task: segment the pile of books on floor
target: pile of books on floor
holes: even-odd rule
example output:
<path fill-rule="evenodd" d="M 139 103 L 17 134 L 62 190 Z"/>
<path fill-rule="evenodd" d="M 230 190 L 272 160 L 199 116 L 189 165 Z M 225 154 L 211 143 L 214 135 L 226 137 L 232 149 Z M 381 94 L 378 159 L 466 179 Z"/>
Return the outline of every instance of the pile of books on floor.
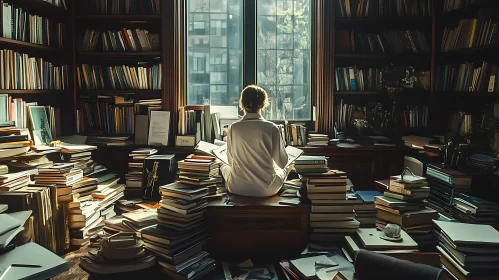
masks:
<path fill-rule="evenodd" d="M 427 186 L 426 178 L 417 176 L 407 175 L 400 175 L 390 177 L 389 191 L 385 191 L 384 196 L 374 198 L 377 211 L 377 218 L 376 227 L 384 228 L 388 223 L 400 225 L 418 244 L 421 251 L 435 246 L 431 231 L 433 228 L 433 220 L 439 218 L 439 213 L 433 209 L 427 208 L 425 200 L 429 194 L 429 190 Z"/>
<path fill-rule="evenodd" d="M 396 242 L 383 239 L 384 233 L 376 228 L 359 228 L 355 234 L 350 236 L 344 236 L 345 246 L 342 250 L 349 261 L 353 262 L 356 251 L 363 249 L 368 250 L 402 259 L 407 259 L 409 253 L 418 253 L 418 244 L 402 229 L 400 233 L 401 241 Z"/>
<path fill-rule="evenodd" d="M 157 224 L 157 220 L 158 216 L 157 213 L 157 209 L 146 209 L 140 208 L 131 211 L 127 213 L 122 214 L 123 220 L 122 218 L 122 223 L 124 226 L 137 233 L 138 236 L 140 236 L 142 231 L 143 230 L 148 227 Z"/>
<path fill-rule="evenodd" d="M 192 186 L 190 188 L 202 187 L 208 189 L 209 196 L 211 196 L 217 193 L 217 186 L 222 184 L 222 178 L 219 174 L 219 161 L 217 161 L 215 157 L 191 154 L 183 160 L 178 162 L 178 168 L 180 172 L 179 179 L 181 183 Z"/>
<path fill-rule="evenodd" d="M 463 222 L 474 224 L 485 224 L 493 226 L 499 229 L 499 205 L 485 200 L 477 197 L 471 196 L 464 194 L 460 193 L 455 195 L 452 201 L 452 213 L 454 217 Z"/>
<path fill-rule="evenodd" d="M 97 147 L 96 146 L 86 145 L 62 145 L 61 147 L 60 145 L 61 160 L 64 162 L 77 162 L 90 160 L 92 155 L 91 151 L 97 149 Z"/>
<path fill-rule="evenodd" d="M 141 192 L 143 176 L 143 171 L 144 159 L 151 155 L 157 154 L 158 150 L 151 148 L 141 148 L 132 151 L 129 155 L 131 160 L 128 164 L 128 172 L 126 175 L 126 192 L 127 197 L 140 197 L 142 196 Z"/>
<path fill-rule="evenodd" d="M 327 146 L 329 143 L 329 139 L 328 135 L 322 134 L 308 134 L 308 139 L 307 146 Z"/>
<path fill-rule="evenodd" d="M 342 241 L 345 234 L 352 233 L 356 231 L 359 226 L 359 222 L 355 218 L 355 214 L 353 211 L 353 205 L 357 202 L 347 200 L 346 191 L 347 193 L 347 177 L 345 172 L 327 169 L 327 159 L 323 156 L 301 156 L 296 160 L 295 165 L 296 172 L 300 175 L 301 180 L 306 183 L 308 197 L 311 201 L 312 209 L 310 216 L 310 224 L 312 229 L 312 233 L 310 239 L 313 244 L 321 246 L 331 246 L 333 243 Z"/>
<path fill-rule="evenodd" d="M 448 216 L 453 217 L 452 205 L 454 196 L 455 196 L 459 193 L 469 193 L 471 190 L 472 179 L 471 175 L 455 170 L 444 168 L 440 166 L 429 164 L 426 173 L 429 189 L 430 187 L 430 195 L 427 200 L 429 207 L 438 211 L 442 214 Z"/>
<path fill-rule="evenodd" d="M 38 174 L 34 176 L 35 183 L 40 185 L 55 184 L 57 187 L 57 201 L 59 202 L 72 201 L 73 196 L 73 185 L 75 185 L 75 189 L 80 188 L 80 184 L 76 184 L 83 179 L 83 171 L 80 169 L 74 168 L 74 163 L 56 163 L 52 165 L 53 166 L 38 169 Z"/>
<path fill-rule="evenodd" d="M 203 245 L 207 242 L 208 238 L 207 228 L 204 219 L 204 210 L 207 205 L 206 197 L 208 194 L 208 189 L 204 187 L 195 187 L 180 182 L 176 182 L 171 184 L 159 187 L 162 199 L 158 211 L 158 224 L 150 227 L 143 230 L 141 235 L 145 245 L 152 253 L 156 255 L 164 273 L 174 279 L 192 279 L 194 276 L 199 277 L 212 270 L 215 266 L 203 266 L 209 259 L 207 252 L 203 251 Z"/>
<path fill-rule="evenodd" d="M 488 225 L 481 225 L 438 221 L 434 221 L 439 229 L 437 234 L 439 245 L 437 248 L 440 253 L 440 259 L 442 264 L 442 268 L 451 274 L 454 278 L 459 280 L 472 279 L 496 279 L 499 274 L 499 231 Z"/>
<path fill-rule="evenodd" d="M 375 191 L 355 191 L 355 196 L 362 202 L 354 205 L 355 217 L 359 222 L 361 227 L 374 227 L 377 219 L 376 214 L 377 213 L 374 202 L 375 197 L 384 195 L 382 193 Z"/>

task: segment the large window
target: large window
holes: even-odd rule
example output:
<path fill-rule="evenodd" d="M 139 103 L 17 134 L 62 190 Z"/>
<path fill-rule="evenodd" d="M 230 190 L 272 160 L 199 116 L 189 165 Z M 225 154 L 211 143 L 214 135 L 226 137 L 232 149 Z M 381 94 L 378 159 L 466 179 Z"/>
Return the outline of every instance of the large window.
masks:
<path fill-rule="evenodd" d="M 243 0 L 188 0 L 187 69 L 187 103 L 192 104 L 237 106 L 240 92 L 249 80 L 268 90 L 270 107 L 263 113 L 268 120 L 306 120 L 311 118 L 310 69 L 310 0 L 256 0 L 254 5 L 249 5 Z M 244 48 L 248 43 L 255 44 L 253 48 Z M 244 67 L 243 63 L 256 65 L 256 67 Z M 254 49 L 254 54 L 247 50 Z"/>

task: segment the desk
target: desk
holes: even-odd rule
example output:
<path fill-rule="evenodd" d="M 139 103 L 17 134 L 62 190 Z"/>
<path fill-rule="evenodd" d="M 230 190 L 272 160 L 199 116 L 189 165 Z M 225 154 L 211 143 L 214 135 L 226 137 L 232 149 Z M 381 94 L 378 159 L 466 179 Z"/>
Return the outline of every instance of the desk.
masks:
<path fill-rule="evenodd" d="M 209 252 L 224 259 L 238 255 L 266 254 L 287 256 L 301 252 L 307 246 L 308 242 L 310 209 L 309 205 L 290 206 L 278 204 L 284 198 L 277 196 L 266 198 L 254 198 L 231 195 L 229 204 L 223 201 L 212 202 L 208 205 L 205 216 L 209 229 L 210 241 L 207 247 Z"/>

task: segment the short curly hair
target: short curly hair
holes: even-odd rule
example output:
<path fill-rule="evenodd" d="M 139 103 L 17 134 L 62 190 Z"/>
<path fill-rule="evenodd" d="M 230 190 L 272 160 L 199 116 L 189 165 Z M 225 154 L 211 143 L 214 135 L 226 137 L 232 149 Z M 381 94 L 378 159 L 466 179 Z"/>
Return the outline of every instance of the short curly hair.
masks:
<path fill-rule="evenodd" d="M 255 85 L 250 85 L 242 90 L 239 103 L 239 107 L 247 113 L 257 113 L 261 109 L 263 110 L 268 104 L 268 96 L 266 91 L 262 87 Z"/>

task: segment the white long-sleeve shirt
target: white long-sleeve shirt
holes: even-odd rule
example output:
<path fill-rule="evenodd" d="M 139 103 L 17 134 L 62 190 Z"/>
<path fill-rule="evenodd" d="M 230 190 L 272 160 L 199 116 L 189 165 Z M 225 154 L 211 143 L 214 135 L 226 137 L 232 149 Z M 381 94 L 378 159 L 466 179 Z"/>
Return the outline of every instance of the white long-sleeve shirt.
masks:
<path fill-rule="evenodd" d="M 267 121 L 259 114 L 253 113 L 244 115 L 243 119 L 232 124 L 228 131 L 227 144 L 227 153 L 229 166 L 222 167 L 222 172 L 226 180 L 228 191 L 235 194 L 249 196 L 263 197 L 275 195 L 280 189 L 288 174 L 287 170 L 284 170 L 288 160 L 288 156 L 285 150 L 285 146 L 278 127 L 274 123 Z"/>

